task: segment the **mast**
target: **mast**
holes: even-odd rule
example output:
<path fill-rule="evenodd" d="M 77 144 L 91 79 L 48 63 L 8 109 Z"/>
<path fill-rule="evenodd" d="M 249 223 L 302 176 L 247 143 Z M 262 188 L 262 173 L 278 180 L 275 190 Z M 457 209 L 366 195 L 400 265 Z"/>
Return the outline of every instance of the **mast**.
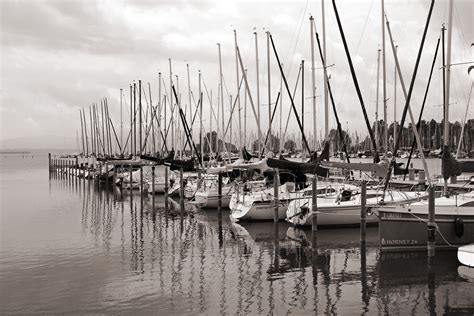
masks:
<path fill-rule="evenodd" d="M 84 131 L 83 118 L 80 110 L 81 131 L 82 148 L 82 154 L 85 155 L 85 148 L 84 135 Z"/>
<path fill-rule="evenodd" d="M 170 103 L 169 101 L 170 111 L 170 117 L 171 123 L 170 121 L 171 127 L 172 147 L 173 151 L 175 146 L 174 131 L 174 117 L 172 91 L 173 82 L 172 77 L 172 65 L 170 57 L 169 59 L 169 73 L 170 71 L 169 78 L 170 83 L 169 88 L 169 95 Z M 165 118 L 165 123 L 166 121 L 166 116 Z"/>
<path fill-rule="evenodd" d="M 358 97 L 364 116 L 365 121 L 374 149 L 374 162 L 378 162 L 379 160 L 378 154 L 377 145 L 374 138 L 370 124 L 363 99 L 358 82 L 354 67 L 352 61 L 347 43 L 339 16 L 336 5 L 335 0 L 332 1 L 335 13 L 338 26 L 343 43 L 344 48 L 349 65 L 351 73 L 352 78 L 355 86 Z"/>
<path fill-rule="evenodd" d="M 272 117 L 271 119 L 272 113 L 271 108 L 271 87 L 270 58 L 270 39 L 269 34 L 271 34 L 267 31 L 266 33 L 267 37 L 267 71 L 268 91 L 268 132 L 270 136 L 270 145 L 268 149 L 273 150 L 272 144 L 271 125 Z M 274 105 L 277 106 L 277 104 Z"/>
<path fill-rule="evenodd" d="M 397 129 L 397 114 L 396 110 L 397 106 L 397 76 L 396 65 L 394 68 L 394 119 L 393 138 L 393 143 L 394 145 L 396 141 Z M 397 55 L 398 44 L 395 47 L 395 55 Z"/>
<path fill-rule="evenodd" d="M 376 103 L 375 122 L 375 140 L 378 147 L 379 143 L 379 122 L 378 118 L 379 100 L 379 85 L 380 79 L 379 81 L 380 67 L 380 55 L 381 51 L 382 50 L 378 49 L 377 60 L 377 76 L 376 95 Z"/>
<path fill-rule="evenodd" d="M 210 94 L 210 108 L 209 112 L 210 124 L 209 138 L 208 138 L 210 150 L 210 155 L 213 151 L 213 147 L 212 149 L 213 142 L 212 131 L 212 122 L 213 104 L 213 92 L 211 89 Z M 217 145 L 216 147 L 216 159 L 217 157 Z M 218 134 L 216 134 L 216 138 L 218 138 Z"/>
<path fill-rule="evenodd" d="M 134 137 L 133 146 L 133 154 L 135 157 L 137 153 L 136 150 L 136 84 L 134 81 L 133 86 L 133 131 Z"/>
<path fill-rule="evenodd" d="M 313 147 L 316 152 L 317 146 L 317 142 L 316 133 L 317 129 L 316 118 L 316 94 L 315 71 L 314 48 L 314 20 L 313 16 L 310 16 L 310 28 L 311 50 L 311 65 L 312 87 L 312 95 L 313 117 Z"/>
<path fill-rule="evenodd" d="M 156 115 L 156 111 L 154 111 L 152 103 L 151 86 L 150 82 L 148 82 L 148 88 L 150 104 L 150 122 L 152 130 L 152 149 L 152 154 L 155 154 L 156 153 L 155 134 L 155 129 L 154 122 L 153 117 L 154 119 L 154 112 Z"/>
<path fill-rule="evenodd" d="M 188 94 L 188 101 L 189 105 L 188 106 L 189 116 L 190 128 L 190 132 L 191 136 L 193 135 L 192 132 L 192 123 L 193 117 L 191 109 L 191 94 L 190 83 L 189 64 L 186 64 L 187 72 L 187 76 Z M 191 145 L 191 156 L 193 156 L 193 148 Z"/>
<path fill-rule="evenodd" d="M 382 34 L 382 74 L 383 78 L 382 82 L 383 82 L 382 88 L 383 92 L 383 107 L 384 113 L 383 111 L 384 119 L 384 148 L 386 153 L 388 150 L 388 134 L 387 111 L 387 107 L 386 84 L 386 69 L 385 46 L 385 29 L 384 4 L 384 0 L 381 0 L 381 12 Z"/>
<path fill-rule="evenodd" d="M 328 124 L 329 118 L 328 119 L 329 113 L 328 96 L 327 83 L 327 72 L 326 59 L 327 61 L 326 52 L 326 36 L 325 13 L 325 8 L 324 4 L 325 0 L 321 0 L 322 18 L 322 28 L 323 50 L 323 59 L 324 57 L 323 66 L 324 79 L 323 82 L 324 95 L 325 117 L 325 131 L 324 138 L 327 140 L 329 133 L 329 122 Z"/>
<path fill-rule="evenodd" d="M 446 93 L 445 94 L 446 96 L 444 102 L 445 106 L 444 111 L 444 145 L 449 147 L 449 139 L 450 141 L 449 132 L 449 110 L 450 94 L 450 90 L 451 56 L 452 29 L 453 29 L 452 19 L 453 15 L 453 0 L 449 0 L 449 8 L 448 25 L 448 29 L 447 27 L 448 32 L 446 58 L 446 84 L 445 89 Z"/>
<path fill-rule="evenodd" d="M 238 124 L 239 134 L 239 147 L 242 148 L 242 136 L 241 115 L 240 95 L 239 86 L 239 68 L 238 64 L 237 47 L 237 36 L 235 28 L 233 31 L 234 33 L 234 48 L 235 52 L 236 80 L 237 92 L 236 99 L 237 97 L 238 115 Z"/>
<path fill-rule="evenodd" d="M 90 156 L 89 155 L 89 142 L 88 138 L 87 129 L 86 117 L 84 108 L 83 107 L 82 111 L 84 126 L 85 144 L 86 153 L 86 157 Z"/>
<path fill-rule="evenodd" d="M 133 149 L 133 90 L 132 90 L 133 88 L 131 84 L 130 85 L 130 154 L 133 154 L 132 147 Z"/>
<path fill-rule="evenodd" d="M 247 93 L 244 93 L 244 125 L 243 142 L 243 146 L 246 146 L 246 142 L 247 128 Z M 244 72 L 245 76 L 247 76 L 247 69 L 245 69 Z"/>
<path fill-rule="evenodd" d="M 162 81 L 161 83 L 162 74 L 160 71 L 158 74 L 158 84 L 159 82 L 158 89 L 158 125 L 159 133 L 162 134 L 162 130 L 161 126 L 162 126 L 161 120 L 162 110 Z M 161 143 L 161 137 L 158 137 L 158 148 L 160 149 L 162 148 Z"/>
<path fill-rule="evenodd" d="M 302 130 L 304 133 L 304 60 L 302 60 L 301 63 L 301 76 L 302 80 L 301 89 L 301 103 L 302 101 L 301 108 L 301 116 Z M 308 153 L 309 155 L 309 152 Z"/>
<path fill-rule="evenodd" d="M 218 94 L 219 94 L 218 100 L 220 103 L 218 102 L 218 114 L 217 121 L 218 131 L 220 122 L 219 121 L 220 117 L 219 116 L 219 111 L 221 105 L 222 107 L 222 115 L 221 113 L 222 121 L 222 132 L 221 130 L 222 136 L 222 142 L 224 143 L 225 141 L 223 136 L 224 136 L 224 108 L 223 87 L 222 69 L 221 50 L 220 43 L 218 43 L 218 48 L 219 68 L 219 90 Z M 219 149 L 218 147 L 218 151 L 219 153 Z"/>
<path fill-rule="evenodd" d="M 203 110 L 203 103 L 202 88 L 201 83 L 202 79 L 201 76 L 201 72 L 199 69 L 198 74 L 198 80 L 199 106 L 199 118 L 200 116 L 199 123 L 200 121 L 199 130 L 200 151 L 201 163 L 202 167 L 204 164 L 204 150 L 202 133 L 203 129 L 203 125 L 202 121 L 203 117 L 202 118 Z"/>
<path fill-rule="evenodd" d="M 257 122 L 258 128 L 260 131 L 260 99 L 259 78 L 259 67 L 258 48 L 258 44 L 257 33 L 255 30 L 254 34 L 255 38 L 256 61 L 256 77 L 257 97 L 256 101 L 257 111 Z M 259 159 L 261 155 L 261 133 L 259 133 L 258 136 L 258 145 Z"/>
<path fill-rule="evenodd" d="M 120 123 L 121 121 L 120 130 L 120 143 L 123 144 L 123 104 L 122 102 L 123 90 L 124 89 L 120 88 Z"/>
<path fill-rule="evenodd" d="M 104 114 L 104 102 L 105 101 L 101 100 L 101 114 L 102 118 L 101 123 L 102 134 L 102 138 L 104 149 L 104 155 L 106 155 L 108 150 L 108 148 L 106 142 L 105 132 L 105 128 L 104 123 L 105 125 Z"/>
<path fill-rule="evenodd" d="M 456 154 L 456 158 L 457 160 L 460 152 L 460 151 L 464 133 L 464 131 L 467 121 L 466 123 L 467 116 L 469 109 L 470 101 L 473 87 L 474 83 L 471 83 L 471 85 L 467 103 L 466 108 L 465 114 L 463 119 L 461 132 L 459 141 L 458 142 L 458 146 Z"/>
<path fill-rule="evenodd" d="M 89 107 L 89 112 L 90 126 L 91 144 L 91 152 L 95 154 L 95 142 L 93 130 L 92 117 L 92 110 L 90 106 Z"/>

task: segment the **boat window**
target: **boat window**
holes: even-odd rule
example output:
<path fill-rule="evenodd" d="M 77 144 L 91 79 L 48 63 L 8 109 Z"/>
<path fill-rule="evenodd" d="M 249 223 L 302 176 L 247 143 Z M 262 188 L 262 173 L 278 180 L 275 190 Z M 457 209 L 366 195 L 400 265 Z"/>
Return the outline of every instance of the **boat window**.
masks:
<path fill-rule="evenodd" d="M 473 207 L 474 205 L 474 201 L 470 201 L 470 202 L 465 203 L 459 206 L 462 207 Z"/>

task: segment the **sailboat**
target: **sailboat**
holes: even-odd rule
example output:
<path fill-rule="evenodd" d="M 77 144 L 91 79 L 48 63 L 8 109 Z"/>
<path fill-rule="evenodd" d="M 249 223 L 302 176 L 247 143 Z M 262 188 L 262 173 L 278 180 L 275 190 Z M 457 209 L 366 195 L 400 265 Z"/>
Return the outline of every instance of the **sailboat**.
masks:
<path fill-rule="evenodd" d="M 339 188 L 335 196 L 326 196 L 317 198 L 317 226 L 358 226 L 360 222 L 361 196 L 359 187 L 346 185 Z M 396 205 L 412 203 L 427 198 L 428 195 L 424 192 L 416 192 L 386 191 L 384 195 L 381 189 L 374 188 L 367 190 L 366 207 L 370 210 L 377 207 L 381 200 L 388 204 L 396 204 Z M 313 214 L 311 211 L 312 197 L 310 196 L 303 199 L 296 199 L 289 204 L 286 214 L 286 220 L 296 226 L 312 225 Z M 374 212 L 370 211 L 367 217 L 367 223 L 377 223 L 378 219 Z"/>
<path fill-rule="evenodd" d="M 443 101 L 445 105 L 444 119 L 445 125 L 442 164 L 442 172 L 445 183 L 444 196 L 434 199 L 435 219 L 435 226 L 436 230 L 435 241 L 437 247 L 456 247 L 474 242 L 474 192 L 448 195 L 448 188 L 447 179 L 454 179 L 463 172 L 471 171 L 471 163 L 457 162 L 450 152 L 449 145 L 449 121 L 448 117 L 449 109 L 449 87 L 451 42 L 453 2 L 449 0 L 449 11 L 448 35 L 446 75 L 448 80 L 445 87 L 446 95 Z M 378 210 L 380 235 L 380 243 L 383 249 L 412 248 L 426 248 L 427 240 L 426 229 L 429 209 L 427 201 L 408 205 L 393 207 L 383 207 Z"/>

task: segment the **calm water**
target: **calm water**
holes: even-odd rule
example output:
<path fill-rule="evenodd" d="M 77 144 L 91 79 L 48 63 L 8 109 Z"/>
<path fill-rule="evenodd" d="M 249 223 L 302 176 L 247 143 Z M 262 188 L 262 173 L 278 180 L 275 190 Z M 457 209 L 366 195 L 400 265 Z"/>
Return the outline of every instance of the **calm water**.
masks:
<path fill-rule="evenodd" d="M 164 202 L 163 197 L 156 197 L 155 204 L 157 210 L 153 213 L 150 196 L 140 199 L 140 195 L 103 188 L 83 180 L 48 177 L 47 155 L 2 155 L 0 159 L 1 205 L 0 230 L 0 314 L 65 313 L 123 313 L 190 314 L 328 314 L 418 314 L 456 312 L 474 313 L 474 270 L 458 265 L 455 252 L 437 252 L 434 265 L 428 266 L 425 252 L 416 252 L 392 254 L 381 253 L 378 248 L 378 228 L 369 228 L 367 248 L 359 247 L 359 229 L 319 230 L 316 242 L 309 231 L 296 229 L 282 222 L 276 226 L 272 223 L 232 224 L 225 210 L 220 224 L 216 211 L 186 213 L 183 217 L 175 207 L 167 214 L 162 210 Z"/>

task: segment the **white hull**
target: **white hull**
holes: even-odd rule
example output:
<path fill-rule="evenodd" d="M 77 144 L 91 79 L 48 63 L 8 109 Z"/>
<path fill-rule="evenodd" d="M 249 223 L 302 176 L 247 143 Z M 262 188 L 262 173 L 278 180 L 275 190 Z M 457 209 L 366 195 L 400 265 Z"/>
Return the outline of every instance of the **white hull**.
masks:
<path fill-rule="evenodd" d="M 337 199 L 317 198 L 317 226 L 356 226 L 360 225 L 361 195 L 359 194 L 346 201 L 338 201 Z M 310 197 L 305 199 L 296 200 L 289 205 L 287 212 L 287 221 L 298 226 L 307 226 L 312 225 L 313 217 L 311 210 L 312 201 Z M 426 197 L 426 194 L 419 194 L 416 192 L 400 192 L 396 191 L 391 193 L 387 192 L 385 196 L 385 203 L 389 204 L 410 203 Z M 380 200 L 380 196 L 366 199 L 366 204 L 367 208 L 372 208 L 376 207 Z M 375 214 L 367 214 L 366 221 L 368 224 L 379 222 Z"/>
<path fill-rule="evenodd" d="M 467 266 L 472 267 L 474 267 L 474 244 L 470 244 L 470 245 L 463 246 L 458 248 L 457 256 L 460 263 Z"/>
<path fill-rule="evenodd" d="M 160 179 L 156 179 L 154 183 L 154 189 L 153 191 L 152 181 L 148 181 L 148 192 L 151 194 L 164 194 L 165 192 L 165 186 L 166 186 L 164 177 L 163 179 L 159 178 Z"/>
<path fill-rule="evenodd" d="M 194 194 L 194 199 L 190 203 L 194 204 L 200 208 L 218 208 L 218 193 L 216 189 L 212 189 L 207 191 L 199 191 Z M 228 208 L 233 192 L 233 186 L 227 186 L 222 188 L 222 195 L 221 199 L 223 208 Z"/>
<path fill-rule="evenodd" d="M 231 210 L 231 219 L 235 221 L 242 220 L 254 220 L 265 221 L 274 220 L 274 212 L 275 208 L 274 201 L 274 188 L 272 187 L 267 189 L 256 192 L 242 193 L 234 193 L 231 199 L 229 207 Z M 302 191 L 296 192 L 292 192 L 287 189 L 288 186 L 286 184 L 279 187 L 278 220 L 281 220 L 285 218 L 288 205 L 294 199 L 303 197 Z"/>

